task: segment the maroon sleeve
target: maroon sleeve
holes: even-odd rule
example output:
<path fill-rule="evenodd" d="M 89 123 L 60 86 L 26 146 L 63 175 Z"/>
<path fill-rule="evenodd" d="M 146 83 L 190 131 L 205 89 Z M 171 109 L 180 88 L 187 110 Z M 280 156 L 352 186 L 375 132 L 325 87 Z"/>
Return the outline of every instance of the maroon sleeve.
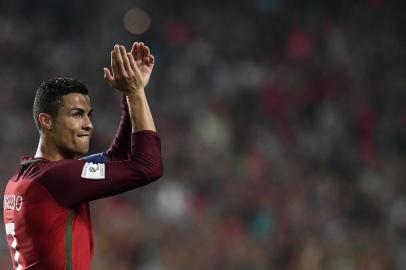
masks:
<path fill-rule="evenodd" d="M 131 123 L 126 98 L 127 97 L 123 96 L 121 101 L 121 105 L 122 111 L 120 122 L 114 138 L 110 147 L 106 152 L 107 155 L 110 161 L 119 160 L 125 160 L 129 159 L 131 142 Z"/>
<path fill-rule="evenodd" d="M 98 164 L 105 167 L 105 175 L 104 179 L 90 179 L 81 176 L 85 165 L 90 165 L 83 160 L 63 160 L 51 163 L 44 169 L 44 173 L 39 177 L 37 181 L 44 186 L 57 201 L 64 207 L 72 207 L 80 203 L 94 200 L 124 192 L 147 184 L 161 177 L 163 172 L 159 138 L 154 131 L 140 131 L 131 135 L 131 153 L 130 160 L 114 161 Z"/>

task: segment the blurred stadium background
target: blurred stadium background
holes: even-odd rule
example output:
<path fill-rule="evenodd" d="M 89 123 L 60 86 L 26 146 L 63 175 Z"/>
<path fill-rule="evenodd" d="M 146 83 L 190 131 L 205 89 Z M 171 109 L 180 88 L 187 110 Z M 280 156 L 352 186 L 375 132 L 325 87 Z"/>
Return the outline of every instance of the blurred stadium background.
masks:
<path fill-rule="evenodd" d="M 103 79 L 103 66 L 109 65 L 109 53 L 115 42 L 130 46 L 133 41 L 143 41 L 151 47 L 158 61 L 148 89 L 148 96 L 162 141 L 165 169 L 164 177 L 152 185 L 115 197 L 92 203 L 96 252 L 93 270 L 178 270 L 182 269 L 265 270 L 273 269 L 300 270 L 373 270 L 406 269 L 406 93 L 405 30 L 406 6 L 403 1 L 375 0 L 349 1 L 237 0 L 229 1 L 109 1 L 103 0 L 43 1 L 1 0 L 0 5 L 0 127 L 0 163 L 2 188 L 16 168 L 21 155 L 34 155 L 38 136 L 30 113 L 35 90 L 42 81 L 52 77 L 74 77 L 84 82 L 89 88 L 95 110 L 94 120 L 96 131 L 92 143 L 92 152 L 101 152 L 108 145 L 118 124 L 120 95 L 106 86 Z M 0 270 L 12 269 L 3 232 L 0 238 Z"/>

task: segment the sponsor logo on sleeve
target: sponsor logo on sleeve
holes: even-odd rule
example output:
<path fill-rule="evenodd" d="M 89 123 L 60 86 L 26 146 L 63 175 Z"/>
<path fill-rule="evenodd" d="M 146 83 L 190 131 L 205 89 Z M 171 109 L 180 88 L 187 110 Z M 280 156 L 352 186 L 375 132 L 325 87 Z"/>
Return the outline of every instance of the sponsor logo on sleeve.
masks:
<path fill-rule="evenodd" d="M 9 194 L 5 194 L 4 196 L 3 205 L 3 209 L 6 210 L 13 210 L 20 211 L 22 207 L 23 203 L 23 198 L 21 195 Z"/>
<path fill-rule="evenodd" d="M 105 179 L 105 164 L 103 163 L 98 163 L 86 162 L 84 165 L 82 172 L 81 177 L 87 179 Z"/>

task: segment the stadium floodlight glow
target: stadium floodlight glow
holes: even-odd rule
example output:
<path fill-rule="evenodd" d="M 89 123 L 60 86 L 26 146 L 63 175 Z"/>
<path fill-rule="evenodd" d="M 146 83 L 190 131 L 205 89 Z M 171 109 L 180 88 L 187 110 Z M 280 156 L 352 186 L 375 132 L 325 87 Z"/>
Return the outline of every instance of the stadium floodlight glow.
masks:
<path fill-rule="evenodd" d="M 150 17 L 148 13 L 142 9 L 138 8 L 134 8 L 127 11 L 124 17 L 124 25 L 127 30 L 128 31 L 133 34 L 141 34 L 145 32 L 149 29 L 151 21 Z"/>

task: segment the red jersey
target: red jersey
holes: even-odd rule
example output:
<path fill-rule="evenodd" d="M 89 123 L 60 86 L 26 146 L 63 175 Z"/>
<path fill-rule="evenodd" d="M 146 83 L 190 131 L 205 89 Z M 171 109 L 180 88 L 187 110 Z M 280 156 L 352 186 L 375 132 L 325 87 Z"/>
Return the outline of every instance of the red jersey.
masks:
<path fill-rule="evenodd" d="M 45 159 L 28 157 L 23 158 L 19 169 L 6 186 L 3 205 L 4 211 L 4 222 L 14 270 L 87 270 L 91 268 L 91 262 L 94 252 L 91 220 L 88 202 L 94 200 L 124 192 L 149 183 L 159 178 L 162 174 L 162 164 L 160 150 L 160 140 L 154 131 L 142 131 L 131 134 L 127 108 L 124 108 L 119 130 L 110 149 L 105 153 L 88 157 L 82 160 L 62 160 L 53 162 Z"/>

